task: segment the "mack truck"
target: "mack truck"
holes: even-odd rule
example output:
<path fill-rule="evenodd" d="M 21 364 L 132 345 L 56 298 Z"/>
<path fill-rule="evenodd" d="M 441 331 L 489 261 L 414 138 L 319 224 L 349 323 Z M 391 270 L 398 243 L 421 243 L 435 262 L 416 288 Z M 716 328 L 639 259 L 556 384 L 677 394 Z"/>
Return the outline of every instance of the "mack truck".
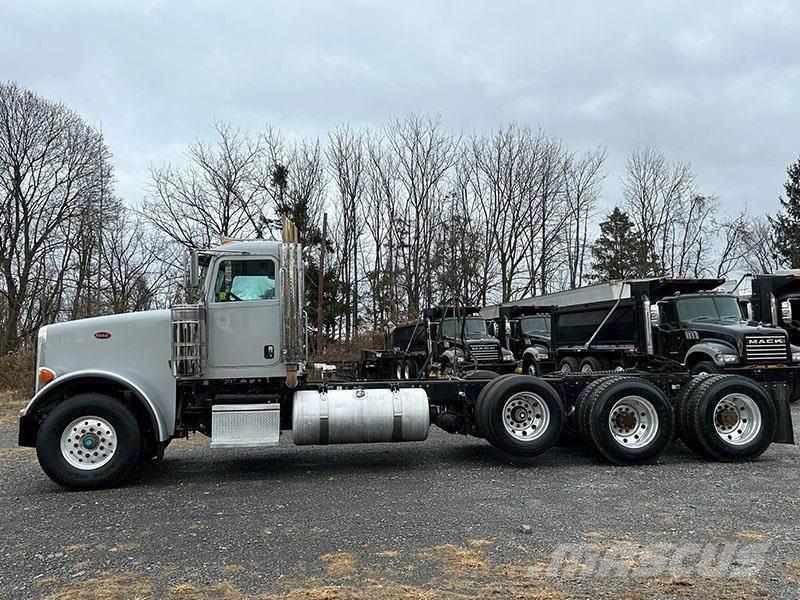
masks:
<path fill-rule="evenodd" d="M 558 367 L 563 372 L 581 371 L 589 372 L 640 366 L 643 360 L 653 361 L 655 357 L 679 363 L 693 374 L 730 372 L 743 367 L 758 366 L 792 366 L 800 362 L 800 348 L 791 345 L 785 331 L 769 323 L 749 320 L 737 296 L 717 289 L 726 281 L 721 278 L 678 278 L 657 277 L 608 283 L 574 290 L 574 303 L 570 291 L 558 293 L 558 305 L 552 312 L 552 344 Z M 649 318 L 644 318 L 644 308 L 649 312 Z"/>
<path fill-rule="evenodd" d="M 691 376 L 683 370 L 630 370 L 620 373 L 556 373 L 540 377 L 513 374 L 469 378 L 455 372 L 432 379 L 335 381 L 310 381 L 307 373 L 302 252 L 295 227 L 286 221 L 282 241 L 233 241 L 191 254 L 187 279 L 197 301 L 167 309 L 105 316 L 46 325 L 38 331 L 35 394 L 19 414 L 19 445 L 33 447 L 44 473 L 65 488 L 90 489 L 122 483 L 138 465 L 162 458 L 170 441 L 196 432 L 207 436 L 215 453 L 231 448 L 275 446 L 287 433 L 296 445 L 424 441 L 433 423 L 446 432 L 482 438 L 507 455 L 533 457 L 554 446 L 568 420 L 591 450 L 616 465 L 638 464 L 656 459 L 671 442 L 675 431 L 698 454 L 712 460 L 740 461 L 758 458 L 773 442 L 794 443 L 786 386 L 792 369 L 744 369 L 736 375 Z"/>
<path fill-rule="evenodd" d="M 548 306 L 529 305 L 525 306 L 513 305 L 498 307 L 498 316 L 495 321 L 499 339 L 505 348 L 512 352 L 517 364 L 517 372 L 532 375 L 540 375 L 554 370 L 554 355 L 551 351 L 551 317 L 554 307 Z"/>
<path fill-rule="evenodd" d="M 757 274 L 752 276 L 751 285 L 752 294 L 749 301 L 749 307 L 750 315 L 753 320 L 772 324 L 782 328 L 789 337 L 790 343 L 800 346 L 800 271 L 791 270 L 767 274 Z"/>
<path fill-rule="evenodd" d="M 376 379 L 386 378 L 407 379 L 434 377 L 456 373 L 462 374 L 489 371 L 499 374 L 513 371 L 515 366 L 513 353 L 502 345 L 499 339 L 489 332 L 486 320 L 478 314 L 479 307 L 454 305 L 422 309 L 418 320 L 398 325 L 392 330 L 387 348 L 382 350 L 366 349 L 362 351 L 359 369 L 362 377 Z"/>

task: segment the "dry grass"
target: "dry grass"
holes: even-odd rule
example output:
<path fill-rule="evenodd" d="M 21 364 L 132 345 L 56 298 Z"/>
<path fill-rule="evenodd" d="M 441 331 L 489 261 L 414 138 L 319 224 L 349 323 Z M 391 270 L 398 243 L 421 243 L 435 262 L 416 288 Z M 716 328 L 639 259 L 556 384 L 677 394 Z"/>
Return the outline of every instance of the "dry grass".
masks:
<path fill-rule="evenodd" d="M 133 573 L 102 573 L 98 577 L 85 580 L 78 580 L 69 582 L 47 597 L 50 600 L 141 600 L 153 598 L 153 586 L 151 581 Z"/>
<path fill-rule="evenodd" d="M 15 352 L 4 355 L 0 355 L 0 391 L 16 391 L 20 392 L 24 395 L 30 394 L 33 390 L 35 359 L 33 352 L 25 351 Z"/>
<path fill-rule="evenodd" d="M 340 552 L 326 554 L 320 557 L 326 564 L 327 570 L 329 575 L 339 578 L 344 577 L 348 577 L 354 574 L 356 569 L 356 560 L 352 553 Z"/>
<path fill-rule="evenodd" d="M 29 352 L 20 352 L 0 356 L 0 426 L 9 425 L 16 422 L 19 410 L 25 406 L 33 391 L 34 367 L 34 355 Z"/>
<path fill-rule="evenodd" d="M 479 574 L 484 575 L 491 571 L 491 565 L 483 552 L 480 550 L 481 546 L 458 546 L 450 544 L 445 544 L 422 550 L 419 556 L 425 560 L 440 561 L 448 574 Z"/>

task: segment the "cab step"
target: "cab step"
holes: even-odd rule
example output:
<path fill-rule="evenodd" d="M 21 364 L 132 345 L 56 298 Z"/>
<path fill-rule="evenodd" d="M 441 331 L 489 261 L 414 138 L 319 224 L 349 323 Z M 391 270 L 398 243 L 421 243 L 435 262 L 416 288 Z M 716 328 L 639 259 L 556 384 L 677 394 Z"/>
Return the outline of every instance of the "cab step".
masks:
<path fill-rule="evenodd" d="M 211 448 L 257 447 L 273 446 L 279 444 L 280 430 L 280 405 L 276 403 L 269 404 L 222 404 L 214 405 L 212 409 L 212 433 Z"/>

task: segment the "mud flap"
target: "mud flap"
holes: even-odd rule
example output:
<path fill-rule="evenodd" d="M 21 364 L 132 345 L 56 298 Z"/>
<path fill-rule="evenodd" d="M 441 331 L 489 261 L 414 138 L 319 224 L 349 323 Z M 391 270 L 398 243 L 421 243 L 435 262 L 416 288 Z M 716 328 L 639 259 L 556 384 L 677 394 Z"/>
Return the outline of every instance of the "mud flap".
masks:
<path fill-rule="evenodd" d="M 792 386 L 786 383 L 768 383 L 763 385 L 768 390 L 772 398 L 776 408 L 777 420 L 777 426 L 775 436 L 772 442 L 776 443 L 795 444 L 792 418 L 790 406 L 790 395 Z"/>

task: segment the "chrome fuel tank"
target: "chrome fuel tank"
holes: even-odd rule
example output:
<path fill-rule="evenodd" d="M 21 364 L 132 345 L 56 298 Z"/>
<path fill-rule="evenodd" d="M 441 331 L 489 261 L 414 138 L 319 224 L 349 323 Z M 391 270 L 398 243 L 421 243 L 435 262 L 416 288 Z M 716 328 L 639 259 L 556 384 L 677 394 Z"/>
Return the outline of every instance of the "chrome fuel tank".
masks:
<path fill-rule="evenodd" d="M 426 440 L 430 424 L 430 409 L 426 392 L 421 389 L 400 389 L 395 391 L 388 389 L 333 389 L 322 393 L 314 390 L 303 390 L 295 393 L 293 404 L 293 440 L 296 445 L 414 441 Z"/>

